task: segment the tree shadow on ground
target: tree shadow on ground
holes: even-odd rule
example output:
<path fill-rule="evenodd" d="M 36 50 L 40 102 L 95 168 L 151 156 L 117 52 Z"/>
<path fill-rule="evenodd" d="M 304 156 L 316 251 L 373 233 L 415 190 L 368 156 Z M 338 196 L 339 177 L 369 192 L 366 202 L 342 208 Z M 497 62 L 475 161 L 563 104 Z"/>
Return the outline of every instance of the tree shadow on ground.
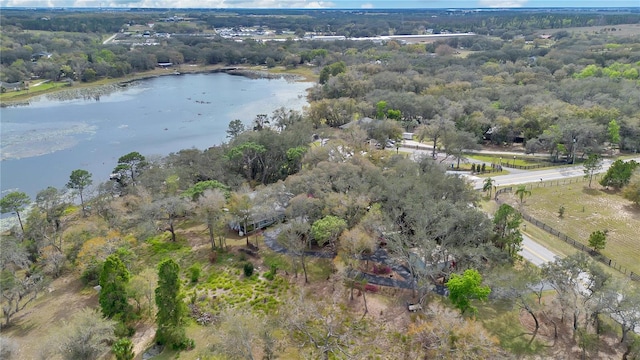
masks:
<path fill-rule="evenodd" d="M 37 325 L 34 321 L 28 319 L 24 320 L 19 318 L 20 320 L 13 319 L 9 325 L 4 325 L 3 322 L 2 331 L 5 332 L 10 332 L 13 336 L 20 337 L 28 336 L 32 330 L 36 329 Z"/>
<path fill-rule="evenodd" d="M 613 188 L 602 188 L 600 189 L 595 189 L 597 190 L 604 193 L 608 195 L 615 195 L 619 193 L 621 191 Z"/>
<path fill-rule="evenodd" d="M 600 195 L 600 193 L 602 190 L 594 188 L 592 188 L 584 187 L 582 191 L 584 194 L 594 196 Z"/>
<path fill-rule="evenodd" d="M 639 205 L 632 203 L 633 204 L 624 205 L 623 208 L 625 211 L 626 212 L 631 215 L 632 218 L 636 219 L 640 219 L 640 205 Z"/>
<path fill-rule="evenodd" d="M 540 335 L 532 342 L 533 333 L 521 324 L 518 310 L 504 311 L 497 311 L 489 306 L 482 305 L 478 307 L 478 317 L 485 327 L 485 328 L 490 329 L 491 333 L 498 337 L 501 346 L 516 355 L 526 355 L 543 354 L 547 350 L 548 346 Z"/>

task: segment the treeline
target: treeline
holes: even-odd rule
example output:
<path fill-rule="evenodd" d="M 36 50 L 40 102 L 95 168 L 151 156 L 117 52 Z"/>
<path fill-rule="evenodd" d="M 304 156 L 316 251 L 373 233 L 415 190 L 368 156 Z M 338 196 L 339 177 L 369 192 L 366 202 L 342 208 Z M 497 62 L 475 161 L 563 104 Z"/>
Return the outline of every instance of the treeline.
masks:
<path fill-rule="evenodd" d="M 358 37 L 398 34 L 420 34 L 431 28 L 435 33 L 450 32 L 474 32 L 479 34 L 496 36 L 508 39 L 518 35 L 529 35 L 539 29 L 558 29 L 572 27 L 597 26 L 613 26 L 638 22 L 638 14 L 632 12 L 570 11 L 550 11 L 526 10 L 491 12 L 455 11 L 432 9 L 413 9 L 409 10 L 393 9 L 377 10 L 373 9 L 345 10 L 229 9 L 187 11 L 179 16 L 204 25 L 206 29 L 225 27 L 264 27 L 280 32 L 301 30 L 312 32 Z M 155 10 L 145 9 L 113 12 L 107 11 L 94 12 L 69 10 L 63 11 L 50 11 L 46 10 L 26 11 L 12 9 L 3 11 L 2 20 L 3 26 L 14 26 L 24 30 L 32 30 L 105 33 L 119 31 L 124 24 L 135 24 L 158 23 L 181 12 L 167 9 Z"/>
<path fill-rule="evenodd" d="M 138 24 L 146 24 L 155 20 L 160 14 L 156 13 L 150 14 L 127 12 L 110 12 L 106 11 L 102 12 L 74 11 L 49 11 L 43 10 L 37 11 L 3 10 L 1 18 L 3 28 L 9 28 L 14 27 L 21 30 L 37 30 L 42 31 L 65 32 L 92 33 L 98 34 L 113 33 L 120 31 L 125 24 L 133 25 Z"/>
<path fill-rule="evenodd" d="M 125 44 L 115 44 L 103 45 L 100 36 L 89 34 L 71 34 L 11 32 L 6 34 L 9 40 L 3 43 L 5 47 L 0 55 L 0 80 L 9 83 L 19 82 L 34 79 L 59 81 L 66 79 L 89 82 L 105 77 L 116 78 L 129 74 L 154 69 L 159 62 L 171 62 L 177 66 L 181 64 L 203 64 L 256 65 L 296 67 L 305 63 L 323 66 L 329 53 L 343 52 L 348 49 L 355 49 L 360 52 L 377 46 L 370 42 L 341 42 L 329 44 L 321 41 L 299 42 L 290 41 L 283 43 L 272 42 L 262 43 L 248 39 L 241 43 L 221 38 L 214 39 L 183 36 L 162 40 L 161 46 L 148 46 L 130 47 Z"/>
<path fill-rule="evenodd" d="M 538 40 L 528 43 L 524 40 L 505 42 L 498 50 L 474 52 L 463 58 L 454 55 L 454 42 L 447 40 L 423 48 L 416 45 L 400 45 L 391 41 L 369 56 L 348 52 L 335 58 L 349 65 L 347 69 L 326 79 L 311 90 L 309 115 L 316 125 L 342 126 L 357 117 L 390 118 L 389 114 L 379 114 L 377 106 L 382 102 L 389 109 L 401 112 L 397 123 L 405 129 L 420 134 L 421 139 L 440 138 L 449 129 L 473 134 L 477 142 L 489 141 L 495 144 L 523 143 L 528 153 L 548 152 L 553 159 L 582 157 L 610 149 L 633 151 L 640 149 L 638 101 L 638 79 L 640 44 L 630 39 L 620 39 L 619 43 L 598 35 L 577 35 L 557 40 Z M 428 47 L 434 48 L 435 54 L 429 56 Z"/>
<path fill-rule="evenodd" d="M 561 34 L 552 39 L 506 41 L 485 36 L 443 40 L 430 45 L 349 41 L 264 43 L 192 37 L 172 38 L 155 47 L 130 48 L 119 45 L 102 45 L 101 37 L 89 34 L 39 34 L 3 28 L 2 81 L 29 79 L 32 73 L 42 78 L 88 80 L 154 68 L 159 61 L 213 64 L 311 65 L 321 77 L 310 93 L 310 106 L 304 114 L 281 109 L 270 115 L 258 114 L 248 129 L 238 119 L 228 125 L 229 142 L 205 150 L 186 149 L 155 160 L 135 152 L 123 155 L 114 166 L 114 180 L 93 186 L 90 173 L 80 169 L 72 173 L 66 188 L 80 196 L 80 209 L 60 189 L 46 188 L 37 194 L 33 210 L 24 211 L 30 200 L 25 194 L 11 193 L 1 198 L 2 212 L 22 215 L 20 226 L 0 237 L 4 319 L 7 324 L 41 294 L 52 279 L 73 271 L 86 285 L 113 285 L 120 308 L 104 306 L 93 323 L 107 316 L 118 322 L 105 332 L 126 339 L 134 333 L 134 320 L 154 318 L 152 263 L 168 255 L 189 270 L 190 281 L 177 281 L 185 275 L 172 263 L 171 281 L 185 284 L 195 320 L 206 314 L 220 315 L 217 334 L 228 334 L 227 326 L 248 335 L 259 330 L 249 348 L 272 343 L 271 333 L 286 334 L 286 346 L 303 348 L 314 359 L 338 353 L 376 354 L 404 353 L 411 357 L 464 355 L 465 350 L 449 332 L 438 335 L 435 310 L 430 317 L 389 333 L 375 330 L 376 340 L 358 338 L 363 328 L 378 329 L 376 322 L 341 321 L 330 323 L 331 319 L 351 319 L 335 305 L 312 309 L 312 301 L 287 302 L 295 312 L 276 321 L 267 315 L 276 312 L 276 298 L 222 301 L 199 289 L 199 271 L 210 280 L 223 271 L 213 265 L 203 270 L 192 259 L 185 229 L 201 225 L 211 246 L 211 263 L 228 249 L 224 241 L 229 226 L 245 231 L 260 220 L 287 219 L 277 239 L 290 255 L 287 271 L 307 277 L 308 249 L 341 254 L 342 271 L 331 267 L 328 276 L 352 291 L 366 289 L 357 275 L 365 257 L 384 245 L 393 259 L 407 266 L 414 296 L 421 300 L 433 294 L 434 287 L 473 268 L 481 271 L 492 288 L 489 300 L 524 310 L 536 325 L 528 346 L 534 344 L 543 320 L 550 338 L 572 333 L 583 353 L 596 356 L 605 314 L 619 321 L 620 339 L 630 357 L 639 352 L 633 329 L 639 325 L 637 291 L 632 285 L 617 283 L 582 254 L 555 261 L 540 270 L 514 271 L 522 241 L 519 212 L 503 204 L 492 220 L 475 208 L 478 196 L 459 178 L 448 174 L 430 157 L 414 161 L 376 149 L 368 140 L 374 138 L 381 147 L 395 146 L 403 131 L 413 131 L 421 141 L 431 141 L 436 149 L 460 159 L 465 151 L 484 141 L 502 145 L 522 141 L 528 152 L 546 152 L 556 160 L 571 160 L 616 148 L 632 151 L 640 149 L 640 93 L 637 75 L 640 47 L 636 38 L 613 38 L 600 34 Z M 464 338 L 470 352 L 488 359 L 508 356 L 482 329 L 470 328 L 459 317 L 449 316 L 442 322 L 469 329 Z M 178 325 L 175 340 L 161 335 L 155 340 L 180 348 L 193 347 Z M 203 352 L 232 355 L 239 347 L 227 346 L 234 339 L 213 336 L 221 345 Z M 554 288 L 555 296 L 548 306 L 537 289 L 542 280 Z M 311 345 L 306 339 L 329 329 L 341 337 L 341 343 L 314 337 Z M 45 51 L 53 55 L 30 61 L 31 54 Z M 355 120 L 361 123 L 344 130 L 334 129 Z M 253 271 L 244 260 L 241 267 L 248 278 Z M 575 285 L 584 282 L 585 273 L 590 280 L 585 291 Z M 105 282 L 111 272 L 122 281 Z M 265 277 L 279 278 L 275 267 Z M 167 298 L 177 304 L 185 303 L 176 296 Z M 182 317 L 170 321 L 184 325 Z"/>

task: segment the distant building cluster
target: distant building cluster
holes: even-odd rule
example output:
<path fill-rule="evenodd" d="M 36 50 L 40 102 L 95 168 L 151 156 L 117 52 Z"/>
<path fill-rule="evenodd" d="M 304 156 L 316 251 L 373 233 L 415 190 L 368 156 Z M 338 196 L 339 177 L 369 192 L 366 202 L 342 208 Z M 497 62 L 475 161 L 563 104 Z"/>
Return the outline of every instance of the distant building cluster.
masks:
<path fill-rule="evenodd" d="M 346 40 L 363 41 L 371 41 L 377 43 L 383 43 L 387 41 L 393 40 L 401 43 L 421 41 L 427 41 L 433 38 L 441 38 L 476 35 L 473 33 L 452 33 L 445 31 L 434 34 L 434 29 L 426 29 L 426 34 L 422 35 L 397 35 L 366 37 L 347 37 L 343 35 L 337 35 L 329 33 L 306 32 L 301 34 L 288 30 L 281 31 L 277 30 L 266 29 L 260 26 L 256 27 L 240 27 L 242 26 L 217 28 L 213 32 L 201 33 L 187 33 L 175 34 L 163 32 L 153 32 L 154 23 L 146 23 L 146 29 L 137 31 L 122 29 L 114 41 L 119 42 L 128 43 L 132 46 L 139 46 L 160 45 L 154 39 L 176 37 L 198 37 L 213 38 L 217 36 L 241 42 L 245 39 L 250 39 L 261 42 L 282 42 L 290 40 L 297 41 L 342 41 Z M 172 16 L 165 18 L 159 19 L 158 22 L 169 22 L 188 21 L 190 20 L 177 16 Z M 131 28 L 132 24 L 126 24 Z M 145 39 L 142 41 L 135 39 Z"/>

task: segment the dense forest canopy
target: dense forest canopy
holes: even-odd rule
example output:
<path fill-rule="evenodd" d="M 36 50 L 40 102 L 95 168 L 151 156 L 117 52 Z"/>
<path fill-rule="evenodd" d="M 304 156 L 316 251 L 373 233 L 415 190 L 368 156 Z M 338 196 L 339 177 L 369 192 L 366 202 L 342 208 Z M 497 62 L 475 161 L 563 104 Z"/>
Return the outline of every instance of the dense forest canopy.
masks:
<path fill-rule="evenodd" d="M 397 120 L 410 132 L 440 116 L 454 122 L 457 129 L 473 133 L 479 141 L 487 139 L 497 144 L 524 141 L 530 153 L 547 152 L 556 159 L 578 152 L 582 158 L 587 152 L 602 151 L 608 142 L 606 128 L 613 119 L 620 125 L 620 139 L 614 144 L 624 150 L 637 151 L 640 146 L 638 130 L 638 76 L 640 69 L 640 44 L 635 37 L 615 28 L 621 22 L 638 23 L 640 16 L 629 12 L 530 12 L 524 11 L 489 12 L 399 11 L 395 12 L 357 11 L 315 11 L 291 10 L 272 17 L 268 10 L 255 10 L 187 12 L 178 17 L 173 12 L 151 11 L 108 12 L 104 13 L 55 11 L 30 12 L 11 10 L 2 13 L 2 51 L 0 55 L 0 79 L 9 85 L 27 81 L 63 80 L 89 82 L 104 78 L 114 78 L 156 68 L 158 63 L 185 64 L 259 65 L 310 68 L 320 73 L 320 85 L 311 91 L 308 114 L 315 125 L 341 126 L 357 116 L 375 117 L 376 104 L 383 100 L 390 111 L 399 111 Z M 350 23 L 367 28 L 371 35 L 476 32 L 475 36 L 446 37 L 422 44 L 394 38 L 381 42 L 347 40 L 352 36 L 364 36 L 345 29 Z M 348 36 L 346 40 L 322 41 L 311 38 L 295 41 L 309 33 Z M 245 34 L 240 43 L 219 30 L 226 27 Z M 325 74 L 335 64 L 346 64 L 349 71 L 332 72 L 330 80 Z M 569 32 L 560 28 L 593 25 L 594 30 Z M 280 35 L 281 41 L 263 41 L 265 31 Z M 118 34 L 113 41 L 103 42 L 112 32 Z M 43 31 L 35 24 L 44 24 L 54 31 Z M 73 30 L 64 24 L 83 25 Z M 478 23 L 492 31 L 480 31 Z M 378 21 L 385 21 L 384 26 L 373 25 Z M 441 21 L 448 29 L 436 27 Z M 151 40 L 151 46 L 138 46 Z M 88 23 L 99 28 L 87 29 Z M 404 26 L 412 30 L 397 31 Z"/>

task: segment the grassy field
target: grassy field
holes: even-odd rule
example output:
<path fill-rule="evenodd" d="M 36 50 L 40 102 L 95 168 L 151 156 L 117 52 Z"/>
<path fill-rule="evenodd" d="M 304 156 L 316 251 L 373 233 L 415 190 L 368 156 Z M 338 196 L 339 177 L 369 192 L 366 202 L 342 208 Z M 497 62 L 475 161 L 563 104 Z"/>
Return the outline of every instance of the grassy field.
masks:
<path fill-rule="evenodd" d="M 466 154 L 465 156 L 472 159 L 485 162 L 489 165 L 493 163 L 494 164 L 498 164 L 502 163 L 503 166 L 510 165 L 514 164 L 519 166 L 536 165 L 543 163 L 545 159 L 523 155 L 514 157 L 513 155 L 502 156 L 498 154 Z"/>
<path fill-rule="evenodd" d="M 520 230 L 521 232 L 547 248 L 554 253 L 562 257 L 569 256 L 579 251 L 576 248 L 570 245 L 545 231 L 526 221 L 523 221 Z M 482 211 L 492 215 L 496 212 L 499 206 L 498 203 L 491 199 L 487 198 L 488 193 L 483 195 L 479 205 Z"/>
<path fill-rule="evenodd" d="M 65 82 L 47 82 L 41 84 L 37 86 L 31 86 L 28 90 L 14 91 L 9 91 L 0 95 L 0 101 L 24 99 L 29 97 L 36 96 L 51 92 L 60 89 L 67 87 L 69 84 Z"/>
<path fill-rule="evenodd" d="M 627 36 L 640 35 L 640 24 L 620 24 L 613 26 L 603 26 L 581 27 L 560 28 L 554 29 L 545 29 L 537 30 L 536 33 L 537 35 L 546 34 L 553 34 L 562 31 L 566 31 L 570 33 L 592 33 L 601 32 L 605 28 L 610 28 L 615 27 L 617 31 L 612 31 L 606 32 L 610 35 L 615 36 Z"/>
<path fill-rule="evenodd" d="M 588 188 L 587 182 L 579 182 L 565 185 L 537 187 L 541 184 L 536 184 L 531 189 L 532 195 L 525 198 L 523 209 L 528 214 L 587 246 L 590 234 L 597 230 L 608 230 L 606 248 L 600 253 L 612 259 L 621 266 L 635 273 L 640 273 L 640 237 L 637 232 L 640 227 L 640 209 L 629 201 L 622 198 L 619 193 L 612 192 L 602 188 L 594 181 L 592 188 Z M 517 206 L 518 201 L 513 194 L 509 195 L 505 194 L 503 198 Z M 565 209 L 564 215 L 561 219 L 558 210 L 563 205 Z M 533 225 L 527 225 L 527 232 L 535 231 Z M 559 243 L 553 247 L 560 248 Z M 568 251 L 560 249 L 564 254 Z"/>
<path fill-rule="evenodd" d="M 318 75 L 315 71 L 316 68 L 305 67 L 287 68 L 280 66 L 269 69 L 264 67 L 255 67 L 251 69 L 253 69 L 267 72 L 277 74 L 287 74 L 296 75 L 301 77 L 305 79 L 304 81 L 314 82 L 318 80 Z"/>

